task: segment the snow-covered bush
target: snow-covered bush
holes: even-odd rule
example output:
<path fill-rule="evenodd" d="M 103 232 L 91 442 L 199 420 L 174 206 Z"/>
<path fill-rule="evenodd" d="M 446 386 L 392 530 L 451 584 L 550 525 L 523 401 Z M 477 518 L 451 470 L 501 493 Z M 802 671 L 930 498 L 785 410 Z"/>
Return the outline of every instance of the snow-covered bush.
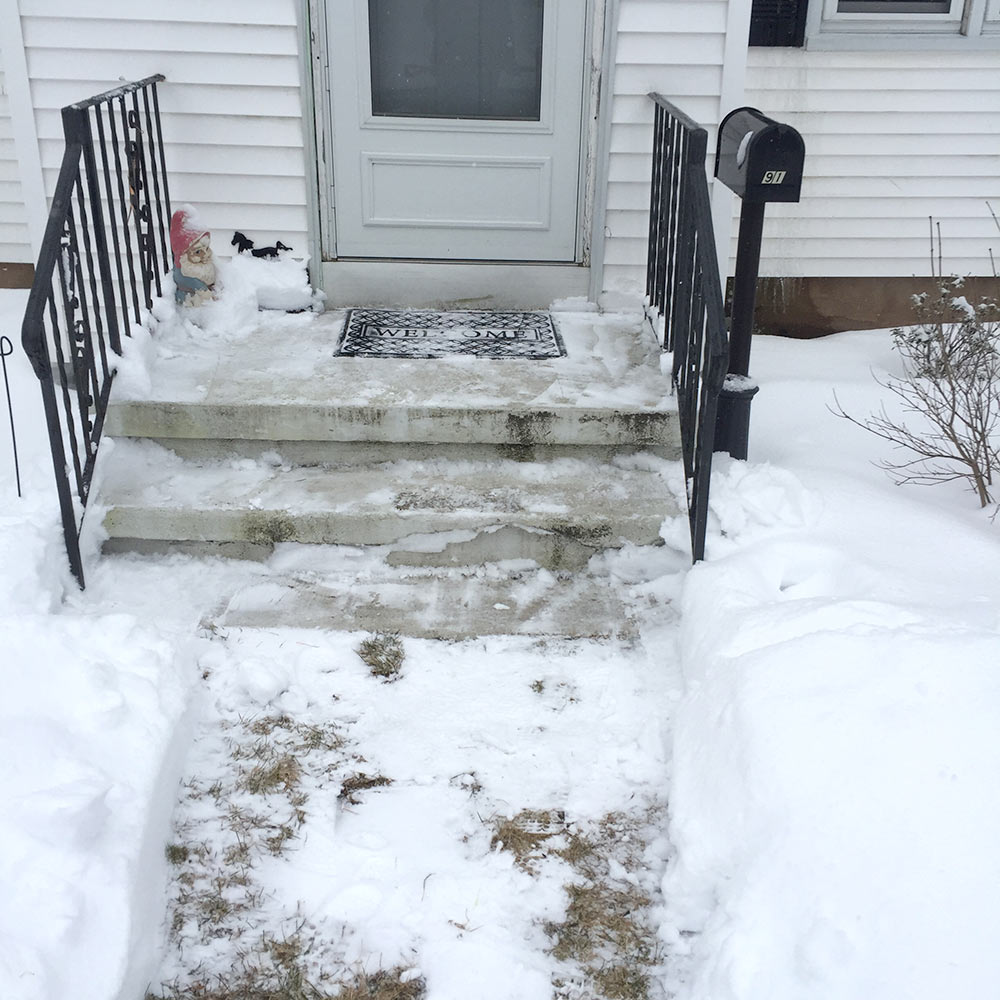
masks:
<path fill-rule="evenodd" d="M 879 463 L 898 481 L 928 485 L 966 479 L 984 508 L 996 500 L 994 478 L 1000 467 L 1000 308 L 996 300 L 985 299 L 973 305 L 961 294 L 961 278 L 940 279 L 936 293 L 915 296 L 916 326 L 894 329 L 892 342 L 902 361 L 902 374 L 875 379 L 896 398 L 892 412 L 883 404 L 879 411 L 861 420 L 848 414 L 837 404 L 835 412 L 906 452 L 904 457 Z"/>

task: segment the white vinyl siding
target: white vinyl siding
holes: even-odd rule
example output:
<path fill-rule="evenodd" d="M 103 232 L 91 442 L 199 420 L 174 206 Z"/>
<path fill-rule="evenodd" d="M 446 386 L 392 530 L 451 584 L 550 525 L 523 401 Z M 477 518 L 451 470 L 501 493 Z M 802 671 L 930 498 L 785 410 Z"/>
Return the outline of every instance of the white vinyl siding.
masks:
<path fill-rule="evenodd" d="M 930 273 L 929 217 L 941 225 L 945 271 L 961 274 L 990 274 L 989 248 L 1000 260 L 1000 235 L 986 202 L 1000 214 L 1000 52 L 830 52 L 752 48 L 749 56 L 746 101 L 766 113 L 799 129 L 806 143 L 805 177 L 799 204 L 767 206 L 761 274 L 775 276 L 906 276 Z"/>
<path fill-rule="evenodd" d="M 653 106 L 646 94 L 657 91 L 709 130 L 709 142 L 714 143 L 715 128 L 719 122 L 728 13 L 727 0 L 621 0 L 618 27 L 605 228 L 605 289 L 642 292 L 645 274 L 645 258 L 648 227 L 649 185 Z"/>
<path fill-rule="evenodd" d="M 175 206 L 188 202 L 198 208 L 218 253 L 229 254 L 232 231 L 243 230 L 262 246 L 280 239 L 304 254 L 308 244 L 296 0 L 176 0 L 172 3 L 143 4 L 127 0 L 20 0 L 21 22 L 46 192 L 52 196 L 63 150 L 60 108 L 117 85 L 120 80 L 135 80 L 161 72 L 167 79 L 159 88 L 171 201 Z"/>
<path fill-rule="evenodd" d="M 0 66 L 0 263 L 32 263 L 32 256 L 20 182 L 20 176 L 11 123 L 4 73 Z"/>

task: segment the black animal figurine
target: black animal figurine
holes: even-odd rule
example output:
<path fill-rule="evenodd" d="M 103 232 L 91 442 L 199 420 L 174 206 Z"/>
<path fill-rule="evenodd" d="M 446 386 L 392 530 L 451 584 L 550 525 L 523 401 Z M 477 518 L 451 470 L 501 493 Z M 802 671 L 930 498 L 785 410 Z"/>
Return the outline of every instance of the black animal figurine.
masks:
<path fill-rule="evenodd" d="M 294 248 L 284 245 L 281 241 L 277 241 L 275 246 L 267 247 L 256 249 L 251 249 L 251 253 L 254 257 L 261 258 L 274 258 L 278 257 L 279 251 L 289 251 Z"/>
<path fill-rule="evenodd" d="M 243 253 L 249 250 L 252 250 L 255 243 L 241 232 L 235 231 L 230 245 L 238 247 L 238 253 Z"/>

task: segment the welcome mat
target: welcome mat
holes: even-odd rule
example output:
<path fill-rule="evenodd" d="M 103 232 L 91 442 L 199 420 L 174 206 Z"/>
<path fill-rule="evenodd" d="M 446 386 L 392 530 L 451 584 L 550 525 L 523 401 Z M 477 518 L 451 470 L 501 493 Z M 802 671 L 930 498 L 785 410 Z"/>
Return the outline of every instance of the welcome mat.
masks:
<path fill-rule="evenodd" d="M 455 355 L 470 355 L 492 359 L 542 359 L 563 356 L 567 352 L 548 312 L 395 310 L 381 309 L 353 309 L 348 311 L 343 335 L 335 353 L 343 356 L 409 358 L 437 358 Z"/>

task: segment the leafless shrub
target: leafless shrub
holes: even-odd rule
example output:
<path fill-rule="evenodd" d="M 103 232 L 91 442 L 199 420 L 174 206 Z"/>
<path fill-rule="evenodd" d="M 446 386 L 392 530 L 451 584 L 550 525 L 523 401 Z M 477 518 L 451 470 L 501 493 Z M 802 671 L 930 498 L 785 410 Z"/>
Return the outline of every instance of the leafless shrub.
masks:
<path fill-rule="evenodd" d="M 972 306 L 961 295 L 961 279 L 939 279 L 937 296 L 925 294 L 915 297 L 916 326 L 893 330 L 893 345 L 902 360 L 903 375 L 875 379 L 901 403 L 902 416 L 890 415 L 885 406 L 862 420 L 846 413 L 835 396 L 835 413 L 909 454 L 903 458 L 879 463 L 897 482 L 930 485 L 965 479 L 984 507 L 994 502 L 994 477 L 1000 467 L 1000 308 L 995 300 L 984 300 Z"/>

